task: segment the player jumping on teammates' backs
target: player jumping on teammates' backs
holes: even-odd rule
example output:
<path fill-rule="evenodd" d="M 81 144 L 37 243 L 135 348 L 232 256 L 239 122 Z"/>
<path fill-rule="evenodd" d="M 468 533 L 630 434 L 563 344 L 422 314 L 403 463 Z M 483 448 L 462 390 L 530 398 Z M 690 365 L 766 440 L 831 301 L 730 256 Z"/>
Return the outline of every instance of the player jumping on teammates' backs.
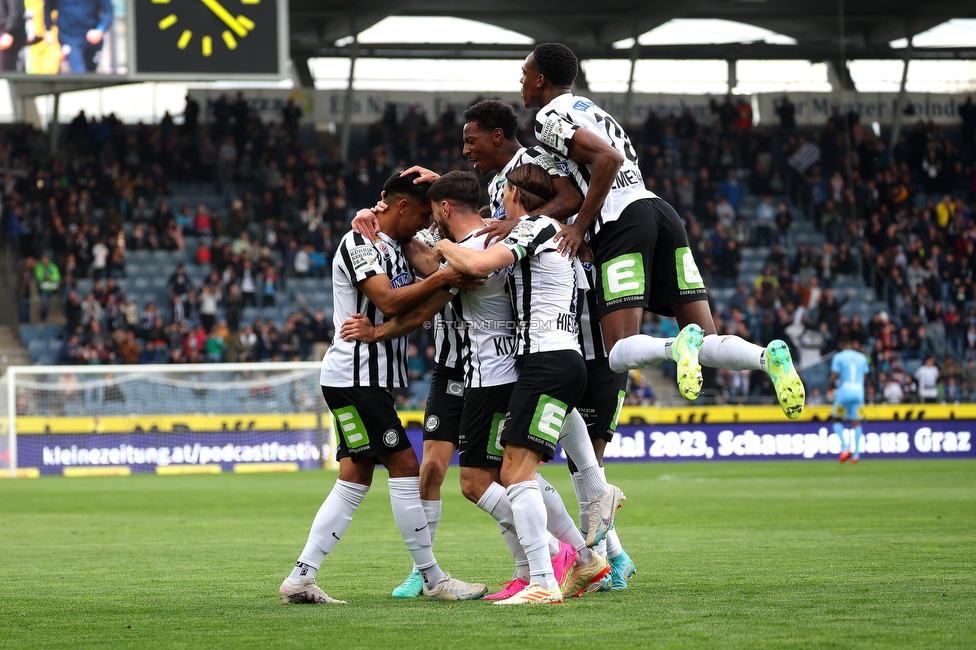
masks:
<path fill-rule="evenodd" d="M 578 59 L 567 46 L 556 43 L 542 43 L 527 57 L 522 66 L 522 97 L 526 108 L 538 108 L 534 131 L 539 142 L 555 155 L 567 157 L 571 174 L 586 197 L 575 221 L 558 235 L 560 251 L 573 256 L 588 235 L 597 268 L 597 314 L 612 368 L 616 371 L 641 368 L 672 358 L 678 365 L 678 390 L 688 399 L 696 399 L 701 389 L 701 364 L 733 370 L 762 369 L 770 376 L 784 414 L 793 419 L 800 416 L 806 396 L 786 343 L 776 339 L 764 349 L 735 336 L 718 336 L 709 309 L 705 287 L 695 263 L 684 226 L 672 206 L 646 189 L 638 164 L 637 153 L 623 128 L 606 112 L 589 99 L 573 94 L 570 87 L 578 73 Z M 672 341 L 639 334 L 644 308 L 666 316 L 675 316 L 682 329 Z"/>

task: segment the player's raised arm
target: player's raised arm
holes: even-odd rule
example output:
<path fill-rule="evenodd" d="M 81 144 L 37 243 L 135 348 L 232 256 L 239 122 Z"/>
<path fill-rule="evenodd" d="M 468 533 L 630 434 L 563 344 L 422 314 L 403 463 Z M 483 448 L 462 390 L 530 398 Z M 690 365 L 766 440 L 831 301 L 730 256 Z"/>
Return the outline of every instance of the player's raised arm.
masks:
<path fill-rule="evenodd" d="M 478 251 L 464 248 L 446 240 L 441 240 L 433 251 L 449 262 L 451 266 L 466 274 L 477 277 L 485 277 L 497 270 L 508 266 L 519 259 L 511 249 L 499 243 L 493 245 L 486 250 Z"/>
<path fill-rule="evenodd" d="M 583 129 L 577 129 L 568 143 L 568 156 L 577 163 L 587 164 L 591 166 L 591 176 L 588 192 L 579 209 L 579 213 L 574 225 L 584 234 L 599 212 L 613 184 L 614 179 L 624 161 L 624 157 L 618 151 L 594 134 Z"/>

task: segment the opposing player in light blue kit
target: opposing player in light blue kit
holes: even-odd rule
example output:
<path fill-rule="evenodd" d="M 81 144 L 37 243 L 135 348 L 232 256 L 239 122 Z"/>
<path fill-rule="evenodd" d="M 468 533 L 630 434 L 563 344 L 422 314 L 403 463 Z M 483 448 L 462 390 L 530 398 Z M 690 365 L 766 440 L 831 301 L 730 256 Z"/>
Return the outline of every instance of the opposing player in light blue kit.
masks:
<path fill-rule="evenodd" d="M 831 365 L 830 385 L 837 383 L 832 413 L 833 429 L 840 439 L 842 448 L 838 462 L 845 463 L 850 457 L 852 463 L 858 463 L 863 435 L 861 419 L 864 402 L 864 379 L 869 369 L 868 358 L 857 349 L 859 344 L 843 337 L 839 342 L 840 351 L 834 356 Z M 850 422 L 854 431 L 853 440 L 845 438 L 844 421 Z"/>

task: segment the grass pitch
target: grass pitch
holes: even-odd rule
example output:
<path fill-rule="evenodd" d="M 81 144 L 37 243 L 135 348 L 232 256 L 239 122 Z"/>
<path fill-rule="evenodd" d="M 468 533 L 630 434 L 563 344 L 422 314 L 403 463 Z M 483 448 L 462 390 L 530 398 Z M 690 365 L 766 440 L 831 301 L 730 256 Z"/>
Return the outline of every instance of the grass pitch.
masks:
<path fill-rule="evenodd" d="M 395 529 L 382 471 L 335 553 L 327 558 L 318 580 L 331 595 L 350 601 L 348 606 L 281 606 L 276 591 L 303 545 L 311 519 L 335 478 L 329 473 L 18 480 L 0 482 L 0 647 L 301 647 L 368 648 L 773 647 L 976 647 L 976 461 L 870 461 L 856 467 L 824 462 L 797 462 L 614 465 L 608 473 L 629 495 L 617 528 L 639 571 L 627 591 L 590 595 L 553 607 L 499 608 L 480 601 L 453 604 L 393 600 L 388 594 L 410 570 L 410 559 Z M 435 550 L 442 566 L 460 578 L 494 584 L 509 578 L 512 563 L 491 519 L 459 495 L 456 470 L 449 475 Z M 543 471 L 569 501 L 574 498 L 565 468 L 552 466 Z"/>

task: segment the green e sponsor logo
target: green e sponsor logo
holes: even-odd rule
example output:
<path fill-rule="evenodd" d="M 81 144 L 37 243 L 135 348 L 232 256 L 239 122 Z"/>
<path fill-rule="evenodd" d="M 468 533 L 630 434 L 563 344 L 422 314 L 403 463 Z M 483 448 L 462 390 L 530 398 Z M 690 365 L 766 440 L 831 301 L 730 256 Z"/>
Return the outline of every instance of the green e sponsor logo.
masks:
<path fill-rule="evenodd" d="M 529 433 L 550 443 L 555 447 L 567 414 L 567 404 L 559 400 L 546 395 L 541 395 L 530 427 Z"/>
<path fill-rule="evenodd" d="M 506 417 L 506 413 L 495 413 L 493 419 L 490 431 L 487 447 L 487 454 L 490 456 L 504 456 L 504 449 L 501 444 L 500 438 L 505 426 Z"/>
<path fill-rule="evenodd" d="M 606 301 L 637 295 L 643 295 L 645 291 L 645 276 L 642 253 L 632 253 L 619 256 L 607 262 L 602 265 L 602 274 L 604 297 Z"/>
<path fill-rule="evenodd" d="M 688 247 L 677 248 L 675 252 L 677 282 L 680 290 L 691 290 L 704 288 L 704 284 L 690 248 Z"/>
<path fill-rule="evenodd" d="M 333 410 L 333 414 L 336 432 L 342 435 L 348 449 L 354 449 L 369 444 L 369 438 L 364 424 L 354 405 Z"/>

